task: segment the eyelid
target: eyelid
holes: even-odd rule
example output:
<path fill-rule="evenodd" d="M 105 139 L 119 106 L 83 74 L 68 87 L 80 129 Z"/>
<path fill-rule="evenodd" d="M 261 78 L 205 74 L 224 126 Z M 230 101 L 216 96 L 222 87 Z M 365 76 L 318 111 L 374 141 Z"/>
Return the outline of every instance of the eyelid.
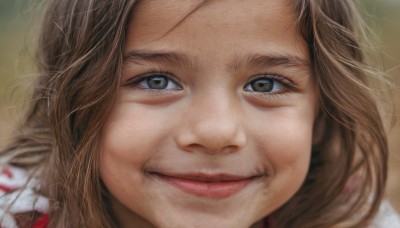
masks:
<path fill-rule="evenodd" d="M 291 91 L 296 91 L 298 90 L 296 84 L 295 84 L 290 80 L 286 77 L 280 76 L 279 74 L 273 73 L 259 73 L 259 74 L 252 76 L 244 86 L 243 88 L 245 88 L 252 82 L 259 79 L 270 79 L 275 80 L 279 83 L 286 88 L 286 90 L 278 92 L 272 92 L 268 93 L 269 95 L 276 94 L 280 94 L 285 93 Z M 263 92 L 258 92 L 254 91 L 254 93 L 261 93 Z M 247 92 L 251 92 L 253 91 L 249 91 Z"/>
<path fill-rule="evenodd" d="M 170 80 L 174 83 L 176 84 L 182 89 L 183 87 L 177 78 L 171 73 L 167 71 L 152 70 L 145 73 L 129 78 L 123 85 L 125 87 L 132 87 L 136 85 L 147 78 L 156 76 L 157 75 L 163 76 Z"/>
<path fill-rule="evenodd" d="M 286 87 L 291 88 L 295 88 L 296 86 L 292 81 L 285 77 L 278 75 L 280 74 L 272 73 L 260 73 L 254 76 L 249 79 L 249 82 L 259 79 L 263 79 L 264 78 L 277 80 L 278 82 L 283 83 Z"/>

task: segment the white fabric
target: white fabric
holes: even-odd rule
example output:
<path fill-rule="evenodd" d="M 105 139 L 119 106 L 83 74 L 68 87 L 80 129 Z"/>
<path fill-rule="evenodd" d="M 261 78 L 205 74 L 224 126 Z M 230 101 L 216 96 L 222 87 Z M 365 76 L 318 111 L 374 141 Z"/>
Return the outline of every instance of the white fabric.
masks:
<path fill-rule="evenodd" d="M 373 228 L 400 228 L 400 218 L 399 214 L 395 211 L 387 201 L 384 201 L 381 205 L 378 213 L 373 223 L 370 227 Z"/>
<path fill-rule="evenodd" d="M 44 214 L 48 212 L 49 207 L 49 203 L 47 198 L 38 194 L 35 188 L 38 187 L 38 183 L 37 179 L 31 178 L 28 182 L 28 174 L 24 169 L 8 166 L 0 168 L 0 227 L 7 228 L 18 228 L 17 224 L 14 218 L 13 214 L 18 213 L 33 211 L 37 211 Z M 11 205 L 10 207 L 11 202 L 16 202 Z"/>

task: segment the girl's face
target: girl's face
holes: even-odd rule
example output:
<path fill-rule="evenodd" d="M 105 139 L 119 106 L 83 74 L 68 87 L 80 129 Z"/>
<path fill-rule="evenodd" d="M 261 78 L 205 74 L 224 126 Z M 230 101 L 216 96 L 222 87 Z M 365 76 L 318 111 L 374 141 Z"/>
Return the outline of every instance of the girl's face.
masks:
<path fill-rule="evenodd" d="M 295 22 L 296 18 L 288 1 L 266 0 L 233 0 L 207 1 L 204 5 L 201 1 L 173 0 L 140 1 L 134 11 L 129 26 L 124 52 L 125 58 L 121 89 L 116 106 L 102 133 L 100 168 L 101 177 L 110 193 L 113 212 L 122 227 L 146 227 L 152 225 L 158 227 L 249 227 L 288 201 L 301 186 L 308 170 L 311 151 L 313 125 L 317 108 L 315 85 L 310 72 L 309 57 L 306 44 L 296 29 Z"/>

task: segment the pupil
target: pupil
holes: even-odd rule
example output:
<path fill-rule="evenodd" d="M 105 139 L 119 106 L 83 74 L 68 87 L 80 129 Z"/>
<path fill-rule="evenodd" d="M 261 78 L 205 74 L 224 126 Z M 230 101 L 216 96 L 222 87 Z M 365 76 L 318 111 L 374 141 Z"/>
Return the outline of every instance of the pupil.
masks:
<path fill-rule="evenodd" d="M 260 79 L 253 81 L 251 84 L 251 86 L 254 91 L 261 92 L 268 92 L 272 91 L 273 85 L 273 80 L 271 79 Z"/>
<path fill-rule="evenodd" d="M 167 86 L 167 82 L 166 78 L 162 77 L 151 77 L 153 78 L 149 78 L 148 81 L 149 88 L 154 89 L 165 89 Z"/>

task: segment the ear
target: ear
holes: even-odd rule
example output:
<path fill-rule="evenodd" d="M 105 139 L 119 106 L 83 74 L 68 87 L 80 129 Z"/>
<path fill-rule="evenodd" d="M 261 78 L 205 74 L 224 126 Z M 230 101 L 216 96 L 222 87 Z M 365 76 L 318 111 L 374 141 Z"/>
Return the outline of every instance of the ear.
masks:
<path fill-rule="evenodd" d="M 318 147 L 322 142 L 324 140 L 327 128 L 327 121 L 325 113 L 322 112 L 324 111 L 319 110 L 314 121 L 313 131 L 312 140 L 312 147 Z"/>

